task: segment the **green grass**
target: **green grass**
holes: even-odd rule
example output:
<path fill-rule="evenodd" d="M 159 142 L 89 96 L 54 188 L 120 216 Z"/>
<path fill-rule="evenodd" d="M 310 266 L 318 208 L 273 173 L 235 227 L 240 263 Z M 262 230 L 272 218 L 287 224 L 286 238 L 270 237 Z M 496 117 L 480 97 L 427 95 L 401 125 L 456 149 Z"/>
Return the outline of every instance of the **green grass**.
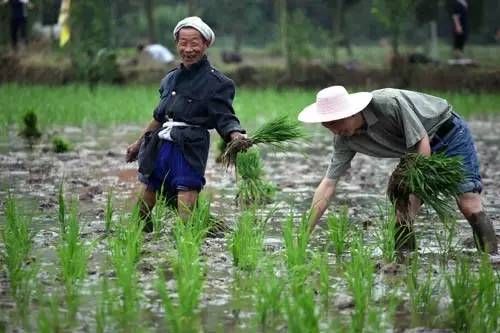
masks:
<path fill-rule="evenodd" d="M 15 124 L 20 130 L 22 123 L 22 117 L 27 111 L 32 110 L 36 113 L 40 127 L 42 131 L 53 126 L 63 125 L 82 126 L 89 125 L 108 126 L 120 124 L 135 124 L 143 126 L 151 119 L 153 111 L 159 100 L 157 85 L 139 85 L 117 86 L 99 85 L 93 94 L 86 85 L 55 86 L 4 84 L 0 89 L 0 129 L 10 124 Z M 234 103 L 236 113 L 246 128 L 252 130 L 263 124 L 270 119 L 283 115 L 287 115 L 294 119 L 305 106 L 314 102 L 316 90 L 292 89 L 279 91 L 275 89 L 238 89 Z M 454 93 L 429 92 L 447 99 L 458 113 L 467 116 L 483 114 L 500 114 L 500 94 Z M 348 89 L 353 92 L 360 89 Z"/>

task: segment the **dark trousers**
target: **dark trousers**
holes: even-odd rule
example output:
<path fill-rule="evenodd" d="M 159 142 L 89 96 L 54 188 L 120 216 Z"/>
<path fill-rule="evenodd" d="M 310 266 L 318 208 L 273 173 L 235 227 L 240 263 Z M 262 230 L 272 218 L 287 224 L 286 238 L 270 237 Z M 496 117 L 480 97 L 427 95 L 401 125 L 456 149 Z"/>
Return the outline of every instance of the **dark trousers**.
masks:
<path fill-rule="evenodd" d="M 20 18 L 15 18 L 11 19 L 11 31 L 10 29 L 11 35 L 11 43 L 13 48 L 15 49 L 17 48 L 18 40 L 18 34 L 27 45 L 27 20 L 24 16 Z"/>

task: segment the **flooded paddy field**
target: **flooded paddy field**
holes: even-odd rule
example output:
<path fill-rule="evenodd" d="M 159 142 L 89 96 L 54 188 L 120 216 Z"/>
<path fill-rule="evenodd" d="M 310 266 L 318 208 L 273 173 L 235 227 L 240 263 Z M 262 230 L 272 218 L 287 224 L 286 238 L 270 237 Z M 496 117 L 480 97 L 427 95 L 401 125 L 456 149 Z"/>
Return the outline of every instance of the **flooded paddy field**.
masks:
<path fill-rule="evenodd" d="M 156 233 L 138 235 L 137 256 L 129 275 L 132 285 L 126 288 L 116 259 L 119 234 L 131 235 L 119 226 L 127 223 L 140 186 L 136 178 L 136 164 L 125 164 L 124 155 L 127 144 L 135 139 L 142 128 L 130 126 L 121 126 L 105 130 L 66 127 L 57 129 L 60 135 L 75 143 L 72 151 L 56 155 L 44 141 L 30 148 L 12 130 L 0 145 L 1 219 L 5 222 L 9 192 L 20 215 L 31 217 L 32 245 L 22 269 L 34 271 L 24 288 L 25 298 L 14 295 L 3 255 L 0 276 L 0 331 L 13 332 L 23 331 L 112 332 L 118 331 L 227 332 L 411 332 L 494 331 L 500 329 L 499 265 L 494 257 L 484 262 L 476 253 L 467 222 L 459 214 L 453 228 L 445 227 L 428 208 L 423 207 L 416 224 L 418 255 L 407 253 L 393 260 L 386 258 L 380 230 L 385 214 L 387 180 L 398 161 L 356 155 L 351 169 L 338 186 L 336 199 L 330 207 L 333 214 L 341 215 L 341 206 L 348 207 L 349 224 L 344 252 L 336 255 L 332 226 L 323 219 L 306 248 L 299 229 L 316 187 L 326 170 L 331 150 L 331 136 L 322 128 L 305 143 L 291 146 L 284 152 L 262 151 L 265 179 L 277 185 L 276 197 L 270 203 L 257 208 L 254 217 L 269 216 L 264 225 L 255 267 L 243 269 L 235 265 L 234 252 L 229 244 L 243 211 L 250 210 L 237 206 L 235 199 L 237 188 L 234 172 L 214 162 L 216 152 L 211 150 L 206 175 L 207 185 L 204 191 L 211 201 L 211 213 L 224 220 L 230 230 L 218 237 L 205 237 L 201 240 L 196 264 L 201 266 L 201 290 L 198 304 L 194 295 L 195 312 L 179 311 L 182 295 L 175 257 L 180 258 L 182 249 L 173 226 L 175 218 L 165 218 Z M 469 123 L 476 139 L 484 183 L 483 201 L 493 221 L 497 234 L 500 234 L 500 127 L 497 120 L 473 120 Z M 88 249 L 88 262 L 84 264 L 84 272 L 68 287 L 61 258 L 60 190 L 63 183 L 66 206 L 70 208 L 72 197 L 78 205 L 79 244 Z M 286 228 L 297 233 L 287 242 Z M 7 253 L 7 245 L 2 242 L 0 251 Z M 107 230 L 106 221 L 111 221 L 111 229 Z M 110 201 L 114 209 L 110 216 Z"/>

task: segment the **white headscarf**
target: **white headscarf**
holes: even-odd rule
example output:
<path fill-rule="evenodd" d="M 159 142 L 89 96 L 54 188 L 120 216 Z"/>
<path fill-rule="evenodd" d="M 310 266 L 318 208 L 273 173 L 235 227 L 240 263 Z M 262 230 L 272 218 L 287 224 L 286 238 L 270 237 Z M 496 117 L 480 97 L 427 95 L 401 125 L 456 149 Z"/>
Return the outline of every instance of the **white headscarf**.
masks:
<path fill-rule="evenodd" d="M 187 27 L 193 28 L 199 31 L 204 38 L 209 44 L 210 47 L 213 44 L 215 39 L 215 35 L 213 31 L 201 18 L 196 16 L 195 16 L 185 18 L 177 23 L 176 27 L 174 28 L 173 32 L 174 40 L 178 36 L 176 36 L 180 29 Z"/>

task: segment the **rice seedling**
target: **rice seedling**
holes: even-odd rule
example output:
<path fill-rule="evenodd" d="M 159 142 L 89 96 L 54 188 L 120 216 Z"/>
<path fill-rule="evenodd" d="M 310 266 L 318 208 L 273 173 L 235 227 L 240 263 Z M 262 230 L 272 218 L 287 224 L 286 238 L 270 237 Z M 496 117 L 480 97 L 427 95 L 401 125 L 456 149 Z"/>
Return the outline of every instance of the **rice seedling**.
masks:
<path fill-rule="evenodd" d="M 302 214 L 298 228 L 295 228 L 294 223 L 294 214 L 292 213 L 287 217 L 283 231 L 283 236 L 285 244 L 286 258 L 287 266 L 289 270 L 297 266 L 304 266 L 307 262 L 307 247 L 310 236 L 310 229 L 309 218 L 307 214 Z"/>
<path fill-rule="evenodd" d="M 109 240 L 109 245 L 111 252 L 111 262 L 114 268 L 116 279 L 116 283 L 119 289 L 119 294 L 120 302 L 113 311 L 120 327 L 133 331 L 137 327 L 140 311 L 138 284 L 136 266 L 140 257 L 143 241 L 143 222 L 140 218 L 139 213 L 139 207 L 136 205 L 130 217 L 120 219 L 120 223 L 116 227 L 115 237 Z"/>
<path fill-rule="evenodd" d="M 296 333 L 303 332 L 319 332 L 319 312 L 316 307 L 314 295 L 314 289 L 308 284 L 292 284 L 289 289 L 288 293 L 284 298 L 284 311 L 287 323 L 287 331 Z"/>
<path fill-rule="evenodd" d="M 24 126 L 19 133 L 19 135 L 25 138 L 28 142 L 31 147 L 42 135 L 39 129 L 38 124 L 38 120 L 37 115 L 34 109 L 29 109 L 23 116 L 23 124 Z"/>
<path fill-rule="evenodd" d="M 458 186 L 464 178 L 462 166 L 462 160 L 458 157 L 446 157 L 443 153 L 439 153 L 426 157 L 421 154 L 411 153 L 403 157 L 393 173 L 389 182 L 388 191 L 389 198 L 395 203 L 402 202 L 408 202 L 410 193 L 420 198 L 424 204 L 430 205 L 436 212 L 441 220 L 453 213 L 454 209 L 452 205 L 458 192 Z"/>
<path fill-rule="evenodd" d="M 451 314 L 453 328 L 455 332 L 470 332 L 474 318 L 477 315 L 470 309 L 473 309 L 475 300 L 475 277 L 471 269 L 470 265 L 465 258 L 458 258 L 454 272 L 447 274 L 446 278 L 449 294 L 451 298 L 451 302 L 449 310 Z"/>
<path fill-rule="evenodd" d="M 67 218 L 67 228 L 65 233 L 60 235 L 60 241 L 57 249 L 57 253 L 59 260 L 61 277 L 64 283 L 66 294 L 66 301 L 68 308 L 69 319 L 73 320 L 78 309 L 80 301 L 79 292 L 79 285 L 86 275 L 86 267 L 91 251 L 92 246 L 85 245 L 80 238 L 80 231 L 76 201 L 72 201 L 71 210 L 70 214 Z"/>
<path fill-rule="evenodd" d="M 334 290 L 331 290 L 330 283 L 330 278 L 328 262 L 328 253 L 326 252 L 321 254 L 316 254 L 313 258 L 313 265 L 315 269 L 318 273 L 318 284 L 317 291 L 320 297 L 323 309 L 322 309 L 324 314 L 328 315 L 329 311 L 329 305 L 330 297 L 334 292 Z"/>
<path fill-rule="evenodd" d="M 242 213 L 239 219 L 235 229 L 230 236 L 228 240 L 228 247 L 233 257 L 233 264 L 243 270 L 250 271 L 254 271 L 263 253 L 263 245 L 265 221 L 261 221 L 257 219 L 255 210 L 249 210 Z"/>
<path fill-rule="evenodd" d="M 369 307 L 372 297 L 372 292 L 374 281 L 374 263 L 370 255 L 370 251 L 366 248 L 364 246 L 362 242 L 362 235 L 359 233 L 353 241 L 351 248 L 351 260 L 345 263 L 346 270 L 345 274 L 348 285 L 348 289 L 352 295 L 354 300 L 354 308 L 351 320 L 351 328 L 353 332 L 361 332 L 364 330 Z"/>
<path fill-rule="evenodd" d="M 457 229 L 457 219 L 450 215 L 442 218 L 443 231 L 437 230 L 435 234 L 440 254 L 443 264 L 444 264 L 449 260 L 450 256 L 454 253 L 454 249 L 456 248 L 458 240 L 456 239 Z"/>
<path fill-rule="evenodd" d="M 473 321 L 470 332 L 497 332 L 500 328 L 500 276 L 493 269 L 488 255 L 482 255 L 477 278 L 475 282 L 475 287 L 477 291 L 476 302 L 473 312 Z"/>
<path fill-rule="evenodd" d="M 257 313 L 257 318 L 264 332 L 265 328 L 273 323 L 280 316 L 282 305 L 282 300 L 284 289 L 284 280 L 274 271 L 275 263 L 269 259 L 268 259 L 262 264 L 262 268 L 256 276 L 255 286 L 254 284 L 255 309 Z"/>
<path fill-rule="evenodd" d="M 101 287 L 100 293 L 98 297 L 98 302 L 96 307 L 95 316 L 96 328 L 96 332 L 100 333 L 104 333 L 109 324 L 108 319 L 109 314 L 111 314 L 112 310 L 112 304 L 113 300 L 109 288 L 107 277 L 103 276 L 100 283 Z"/>
<path fill-rule="evenodd" d="M 59 185 L 58 192 L 58 220 L 60 231 L 60 235 L 65 235 L 66 233 L 67 226 L 66 211 L 66 205 L 64 195 L 64 191 L 63 178 L 60 183 Z"/>
<path fill-rule="evenodd" d="M 439 278 L 436 280 L 433 279 L 432 271 L 429 269 L 423 278 L 420 278 L 419 273 L 421 266 L 418 254 L 415 254 L 412 258 L 408 273 L 407 274 L 406 285 L 409 297 L 409 305 L 412 321 L 415 326 L 422 325 L 422 324 L 428 327 L 433 324 L 425 321 L 431 320 L 437 312 L 438 306 L 438 297 L 436 297 L 439 284 Z"/>
<path fill-rule="evenodd" d="M 62 153 L 67 152 L 73 149 L 73 147 L 71 143 L 66 139 L 62 137 L 58 136 L 54 136 L 52 139 L 52 150 L 56 153 Z"/>
<path fill-rule="evenodd" d="M 161 231 L 165 225 L 165 221 L 169 215 L 173 215 L 170 210 L 167 204 L 167 198 L 159 193 L 156 193 L 156 203 L 151 213 L 151 221 L 153 228 L 153 234 L 156 240 L 158 239 Z"/>
<path fill-rule="evenodd" d="M 336 256 L 337 262 L 340 262 L 345 251 L 348 246 L 349 242 L 350 234 L 350 222 L 348 214 L 348 207 L 345 206 L 340 209 L 340 212 L 336 213 L 329 213 L 326 218 L 328 229 L 328 233 L 330 240 L 331 245 L 333 246 L 334 252 Z"/>
<path fill-rule="evenodd" d="M 223 156 L 223 163 L 227 166 L 235 165 L 237 154 L 255 145 L 269 145 L 277 149 L 283 150 L 285 142 L 296 142 L 306 136 L 300 124 L 297 120 L 291 120 L 288 116 L 284 115 L 271 120 L 253 132 L 248 139 L 238 140 L 233 140 L 228 144 Z"/>
<path fill-rule="evenodd" d="M 53 291 L 49 293 L 45 292 L 40 286 L 37 288 L 38 310 L 36 321 L 37 327 L 36 331 L 38 332 L 45 333 L 62 332 L 64 327 L 61 317 L 61 313 L 60 306 L 62 300 L 60 296 L 57 291 Z"/>
<path fill-rule="evenodd" d="M 27 317 L 29 305 L 33 291 L 32 285 L 38 268 L 33 264 L 29 262 L 29 256 L 31 252 L 33 235 L 30 230 L 31 224 L 31 218 L 21 215 L 18 211 L 15 200 L 9 192 L 4 208 L 5 216 L 5 223 L 1 231 L 2 240 L 4 245 L 4 251 L 2 252 L 3 262 L 5 263 L 7 276 L 9 281 L 11 293 L 16 304 L 16 309 L 21 319 L 27 324 Z"/>
<path fill-rule="evenodd" d="M 388 263 L 392 263 L 396 261 L 398 248 L 400 245 L 404 243 L 404 240 L 398 238 L 406 237 L 402 233 L 398 233 L 396 209 L 392 204 L 386 202 L 385 210 L 379 207 L 381 217 L 377 221 L 375 231 L 376 246 L 381 251 L 383 259 Z"/>
<path fill-rule="evenodd" d="M 106 205 L 104 215 L 105 229 L 105 233 L 106 235 L 110 235 L 111 230 L 113 221 L 113 215 L 114 211 L 113 202 L 113 194 L 112 190 L 109 190 L 107 194 L 106 201 Z"/>
<path fill-rule="evenodd" d="M 263 180 L 263 168 L 258 150 L 254 149 L 249 150 L 238 154 L 236 158 L 236 171 L 239 176 L 238 186 L 238 190 L 236 195 L 236 199 L 240 206 L 245 207 L 255 204 L 261 204 L 271 201 L 276 191 L 275 185 Z"/>

